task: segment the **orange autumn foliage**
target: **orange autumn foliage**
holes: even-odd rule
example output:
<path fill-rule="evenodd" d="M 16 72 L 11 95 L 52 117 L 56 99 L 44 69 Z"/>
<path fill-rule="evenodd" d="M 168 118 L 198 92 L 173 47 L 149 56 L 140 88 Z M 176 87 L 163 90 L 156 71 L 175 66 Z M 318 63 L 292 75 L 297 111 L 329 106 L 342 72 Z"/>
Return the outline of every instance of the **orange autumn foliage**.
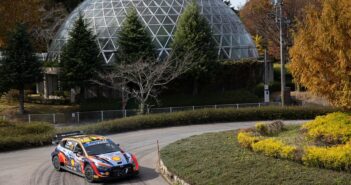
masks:
<path fill-rule="evenodd" d="M 320 11 L 318 7 L 310 6 L 306 11 L 306 17 L 298 26 L 298 30 L 294 35 L 294 44 L 290 51 L 291 62 L 289 67 L 296 81 L 304 86 L 311 92 L 317 95 L 325 97 L 334 105 L 342 108 L 351 109 L 351 10 L 351 0 L 324 0 Z"/>

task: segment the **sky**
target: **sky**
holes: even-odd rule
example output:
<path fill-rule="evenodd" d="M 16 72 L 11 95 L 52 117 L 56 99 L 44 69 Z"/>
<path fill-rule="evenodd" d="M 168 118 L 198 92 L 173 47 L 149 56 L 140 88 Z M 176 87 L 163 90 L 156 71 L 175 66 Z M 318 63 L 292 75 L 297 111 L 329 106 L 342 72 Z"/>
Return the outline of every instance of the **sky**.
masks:
<path fill-rule="evenodd" d="M 246 0 L 230 0 L 232 5 L 235 7 L 243 6 L 245 4 Z"/>

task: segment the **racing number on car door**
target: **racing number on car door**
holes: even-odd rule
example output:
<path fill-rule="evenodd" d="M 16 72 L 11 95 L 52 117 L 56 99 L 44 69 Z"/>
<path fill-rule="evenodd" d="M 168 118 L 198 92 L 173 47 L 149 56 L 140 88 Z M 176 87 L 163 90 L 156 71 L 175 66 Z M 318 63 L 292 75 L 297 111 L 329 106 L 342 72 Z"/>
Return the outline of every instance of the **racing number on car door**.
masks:
<path fill-rule="evenodd" d="M 83 151 L 83 150 L 80 144 L 77 143 L 74 148 L 73 153 L 73 163 L 75 164 L 72 164 L 72 168 L 76 171 L 78 172 L 82 172 L 81 163 L 83 159 L 84 156 Z"/>
<path fill-rule="evenodd" d="M 73 169 L 74 167 L 75 162 L 74 161 L 74 155 L 73 151 L 75 147 L 77 144 L 77 142 L 68 140 L 65 145 L 65 147 L 67 150 L 66 154 L 68 158 L 65 164 L 67 168 Z"/>

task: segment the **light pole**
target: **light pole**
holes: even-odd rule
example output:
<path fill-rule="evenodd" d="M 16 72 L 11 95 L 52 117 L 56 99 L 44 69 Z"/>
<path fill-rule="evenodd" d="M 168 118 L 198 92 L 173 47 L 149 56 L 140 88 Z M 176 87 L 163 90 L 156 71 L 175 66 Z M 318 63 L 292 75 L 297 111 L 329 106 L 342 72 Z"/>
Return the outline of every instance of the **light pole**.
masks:
<path fill-rule="evenodd" d="M 273 5 L 277 6 L 279 10 L 279 15 L 275 15 L 277 16 L 279 21 L 280 39 L 280 50 L 281 68 L 281 102 L 282 106 L 285 106 L 285 66 L 284 45 L 284 32 L 283 27 L 284 23 L 283 8 L 283 0 L 272 0 Z"/>

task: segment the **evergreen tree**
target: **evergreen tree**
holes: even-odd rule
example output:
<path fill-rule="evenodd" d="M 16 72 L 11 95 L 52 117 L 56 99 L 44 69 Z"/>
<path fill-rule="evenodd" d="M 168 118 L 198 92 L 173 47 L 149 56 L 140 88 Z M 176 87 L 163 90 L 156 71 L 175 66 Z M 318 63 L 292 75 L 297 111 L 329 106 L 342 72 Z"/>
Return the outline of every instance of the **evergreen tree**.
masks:
<path fill-rule="evenodd" d="M 134 9 L 130 9 L 126 17 L 126 19 L 121 26 L 121 30 L 118 35 L 117 45 L 119 46 L 117 53 L 117 62 L 130 63 L 135 62 L 143 58 L 152 60 L 156 57 L 155 54 L 155 48 L 152 42 L 152 40 L 142 23 L 138 20 L 138 16 L 136 10 Z"/>
<path fill-rule="evenodd" d="M 35 55 L 30 39 L 30 35 L 27 31 L 26 25 L 22 24 L 17 24 L 14 30 L 10 35 L 7 41 L 6 46 L 7 46 L 4 52 L 4 59 L 0 61 L 0 89 L 2 93 L 6 92 L 11 89 L 17 89 L 19 92 L 19 111 L 21 115 L 25 112 L 24 105 L 24 93 L 25 85 L 30 84 L 37 82 L 42 79 L 42 64 L 40 63 Z"/>
<path fill-rule="evenodd" d="M 190 58 L 192 65 L 192 69 L 187 73 L 193 77 L 193 95 L 196 95 L 198 92 L 198 86 L 199 80 L 205 73 L 208 77 L 209 66 L 218 58 L 215 51 L 215 45 L 212 36 L 212 32 L 208 23 L 206 19 L 199 13 L 199 9 L 195 1 L 187 6 L 183 13 L 180 17 L 178 22 L 174 40 L 172 46 L 174 53 L 175 57 L 181 58 L 184 57 Z"/>
<path fill-rule="evenodd" d="M 69 39 L 63 49 L 61 56 L 61 72 L 60 77 L 64 87 L 73 91 L 73 94 L 79 94 L 81 89 L 85 87 L 90 84 L 90 80 L 96 78 L 98 74 L 98 72 L 102 70 L 103 66 L 103 62 L 99 56 L 99 48 L 96 42 L 96 38 L 92 31 L 87 27 L 89 26 L 84 20 L 81 14 L 76 22 L 75 22 L 73 30 L 69 34 Z M 71 101 L 74 102 L 75 100 L 73 99 L 75 95 L 71 96 Z"/>

